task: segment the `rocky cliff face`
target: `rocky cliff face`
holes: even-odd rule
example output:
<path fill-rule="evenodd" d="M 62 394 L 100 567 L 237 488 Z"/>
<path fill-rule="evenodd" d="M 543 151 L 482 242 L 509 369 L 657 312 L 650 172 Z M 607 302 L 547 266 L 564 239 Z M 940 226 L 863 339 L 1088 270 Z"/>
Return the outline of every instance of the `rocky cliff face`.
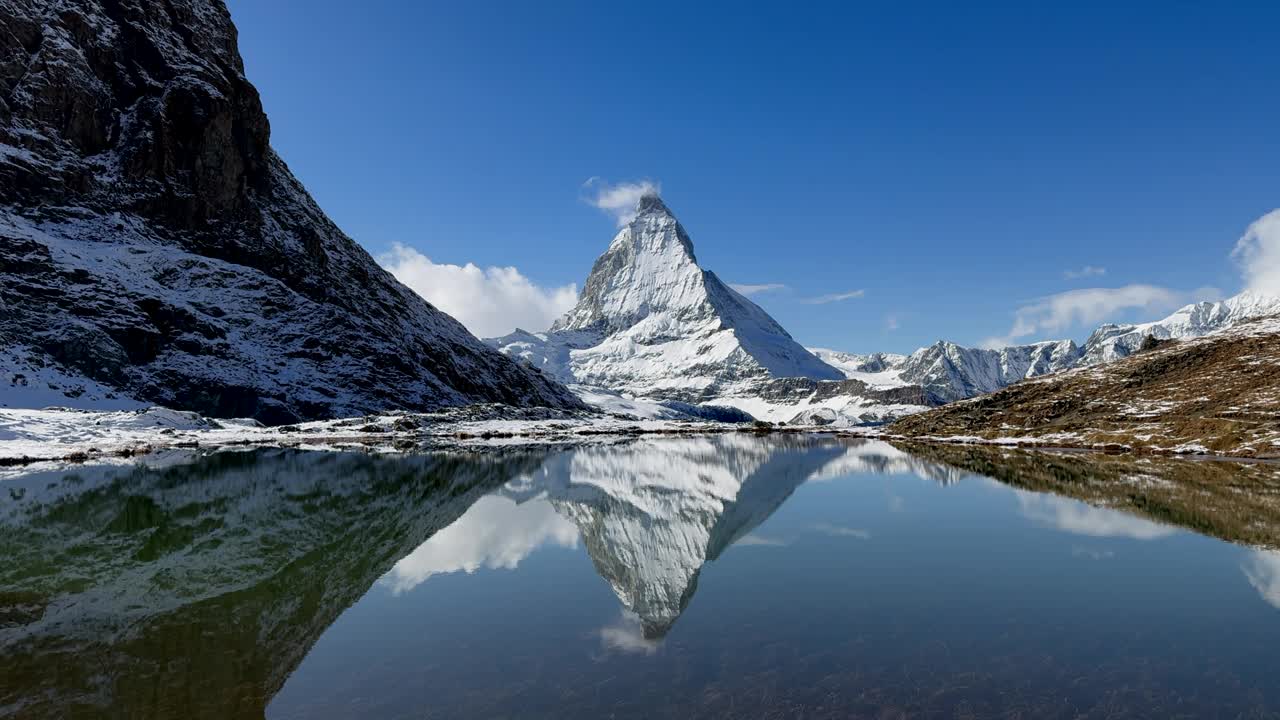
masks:
<path fill-rule="evenodd" d="M 270 129 L 256 91 L 244 75 L 233 24 L 221 0 L 0 0 L 0 321 L 0 343 L 29 366 L 51 366 L 111 386 L 141 400 L 223 416 L 248 416 L 279 422 L 393 408 L 422 409 L 480 401 L 559 406 L 579 404 L 561 386 L 485 347 L 455 321 L 397 282 L 325 216 L 269 145 Z"/>
<path fill-rule="evenodd" d="M 917 351 L 907 358 L 899 368 L 900 378 L 905 382 L 920 385 L 934 404 L 942 404 L 994 391 L 1024 379 L 1061 371 L 1073 367 L 1080 358 L 1080 350 L 1073 341 L 1065 340 L 991 349 L 963 347 L 950 342 L 942 341 Z"/>

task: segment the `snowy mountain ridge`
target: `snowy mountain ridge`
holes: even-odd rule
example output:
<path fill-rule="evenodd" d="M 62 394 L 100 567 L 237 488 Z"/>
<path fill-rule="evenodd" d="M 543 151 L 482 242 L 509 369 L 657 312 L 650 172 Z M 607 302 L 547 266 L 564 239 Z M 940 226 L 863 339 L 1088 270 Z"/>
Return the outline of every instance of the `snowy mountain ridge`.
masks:
<path fill-rule="evenodd" d="M 647 398 L 702 402 L 727 394 L 738 394 L 760 379 L 775 377 L 809 377 L 825 380 L 839 380 L 841 375 L 802 347 L 762 309 L 699 266 L 689 236 L 660 198 L 649 194 L 639 200 L 635 218 L 621 229 L 593 266 L 577 305 L 553 324 L 549 332 L 537 334 L 521 330 L 489 342 L 511 355 L 525 359 L 564 382 L 600 387 Z"/>
<path fill-rule="evenodd" d="M 1159 339 L 1189 339 L 1224 330 L 1246 320 L 1280 313 L 1280 299 L 1246 292 L 1222 301 L 1191 303 L 1161 320 L 1138 324 L 1104 324 L 1094 331 L 1082 348 L 1072 340 L 1054 340 L 992 349 L 964 347 L 950 341 L 941 341 L 918 350 L 908 356 L 880 353 L 861 355 L 822 349 L 810 350 L 840 370 L 848 377 L 886 388 L 919 385 L 932 403 L 944 404 L 995 391 L 1019 381 L 1081 367 L 1087 367 L 1127 357 L 1137 351 L 1149 335 Z"/>
<path fill-rule="evenodd" d="M 822 409 L 855 422 L 875 421 L 924 409 L 914 396 L 895 388 L 889 398 L 878 385 L 845 379 L 840 371 L 800 345 L 765 311 L 699 265 L 689 235 L 658 196 L 648 194 L 639 200 L 634 219 L 620 230 L 594 264 L 578 304 L 543 334 L 520 330 L 487 342 L 577 389 L 587 399 L 604 397 L 591 388 L 601 388 L 628 398 L 735 407 L 763 420 L 786 421 L 807 410 Z"/>
<path fill-rule="evenodd" d="M 912 353 L 898 370 L 904 382 L 921 385 L 932 400 L 940 404 L 990 392 L 1026 378 L 1067 369 L 1075 363 L 1080 351 L 1073 341 L 1052 341 L 993 349 L 963 347 L 952 342 L 942 341 Z"/>
<path fill-rule="evenodd" d="M 1280 298 L 1247 291 L 1221 301 L 1213 302 L 1205 301 L 1189 304 L 1161 320 L 1139 324 L 1105 324 L 1096 329 L 1087 340 L 1076 366 L 1087 366 L 1118 359 L 1134 354 L 1148 335 L 1159 339 L 1183 339 L 1199 337 L 1231 327 L 1244 321 L 1280 313 Z"/>

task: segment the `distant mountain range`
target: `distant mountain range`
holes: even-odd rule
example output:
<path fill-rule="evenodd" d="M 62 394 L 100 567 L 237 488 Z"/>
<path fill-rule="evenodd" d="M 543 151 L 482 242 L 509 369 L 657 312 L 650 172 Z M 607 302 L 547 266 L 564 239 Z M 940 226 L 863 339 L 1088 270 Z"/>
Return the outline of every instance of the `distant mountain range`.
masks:
<path fill-rule="evenodd" d="M 1239 322 L 1213 332 L 1162 339 L 1158 336 L 1180 328 L 1184 333 L 1206 320 L 1220 321 L 1229 315 L 1221 304 L 1208 304 L 1175 315 L 1177 321 L 1157 327 L 1142 326 L 1144 345 L 1121 358 L 1037 378 L 901 420 L 889 427 L 889 433 L 914 437 L 1084 447 L 1265 458 L 1280 457 L 1280 329 L 1280 317 L 1272 316 Z"/>
<path fill-rule="evenodd" d="M 939 405 L 995 391 L 1022 380 L 1117 360 L 1134 354 L 1150 336 L 1158 340 L 1194 338 L 1229 328 L 1247 320 L 1280 313 L 1280 299 L 1246 292 L 1223 301 L 1191 303 L 1162 320 L 1139 324 L 1105 324 L 1096 329 L 1082 347 L 1070 340 L 1049 341 L 992 349 L 964 347 L 948 341 L 941 341 L 908 355 L 882 354 L 858 355 L 814 348 L 814 353 L 846 375 L 882 387 L 901 385 L 920 385 L 932 403 Z"/>

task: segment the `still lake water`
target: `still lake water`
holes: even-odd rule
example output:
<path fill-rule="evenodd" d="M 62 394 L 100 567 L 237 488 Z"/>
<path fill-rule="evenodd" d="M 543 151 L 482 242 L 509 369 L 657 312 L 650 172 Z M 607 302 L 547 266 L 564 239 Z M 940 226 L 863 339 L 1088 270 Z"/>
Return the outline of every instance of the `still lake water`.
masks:
<path fill-rule="evenodd" d="M 1065 497 L 1020 489 L 877 442 L 744 435 L 636 441 L 588 448 L 397 456 L 269 450 L 152 457 L 143 465 L 0 474 L 0 548 L 9 560 L 0 576 L 0 716 L 161 718 L 1034 717 L 1280 717 L 1280 556 Z"/>

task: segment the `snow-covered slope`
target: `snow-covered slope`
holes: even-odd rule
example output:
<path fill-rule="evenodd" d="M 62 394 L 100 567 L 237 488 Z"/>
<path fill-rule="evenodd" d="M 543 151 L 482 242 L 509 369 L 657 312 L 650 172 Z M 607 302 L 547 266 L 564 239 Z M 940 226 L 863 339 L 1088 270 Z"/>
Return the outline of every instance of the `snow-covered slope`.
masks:
<path fill-rule="evenodd" d="M 1023 379 L 1067 369 L 1073 366 L 1081 353 L 1073 341 L 1053 341 L 994 349 L 966 348 L 950 342 L 942 341 L 916 351 L 902 365 L 899 372 L 904 382 L 922 385 L 932 401 L 945 403 L 993 391 Z"/>
<path fill-rule="evenodd" d="M 0 358 L 0 403 L 45 402 L 32 392 L 32 367 L 78 404 L 111 394 L 215 416 L 252 416 L 271 423 L 401 408 L 418 410 L 482 401 L 523 405 L 578 406 L 576 398 L 557 383 L 500 355 L 390 276 L 327 218 L 269 145 L 269 125 L 255 89 L 245 78 L 234 27 L 222 0 L 137 0 L 126 4 L 105 1 L 0 0 L 0 231 L 0 348 L 23 347 Z"/>
<path fill-rule="evenodd" d="M 898 387 L 906 384 L 901 377 L 900 369 L 906 362 L 909 356 L 891 353 L 854 354 L 823 348 L 807 348 L 817 357 L 840 371 L 846 378 L 860 380 L 875 388 L 887 388 Z"/>
<path fill-rule="evenodd" d="M 1117 360 L 1135 353 L 1147 337 L 1182 339 L 1200 337 L 1258 317 L 1280 314 L 1280 299 L 1247 292 L 1219 302 L 1203 302 L 1187 305 L 1164 319 L 1148 323 L 1123 325 L 1106 324 L 1093 331 L 1083 347 L 1070 340 L 1048 341 L 993 349 L 964 347 L 948 341 L 940 341 L 906 356 L 881 353 L 859 355 L 823 349 L 812 349 L 815 354 L 844 373 L 848 378 L 860 380 L 880 389 L 921 386 L 932 404 L 943 404 L 999 390 L 1021 380 Z"/>
<path fill-rule="evenodd" d="M 520 331 L 491 342 L 510 354 L 524 358 L 563 381 L 606 388 L 638 396 L 698 402 L 743 390 L 756 380 L 773 377 L 806 377 L 828 380 L 840 379 L 840 374 L 799 345 L 766 312 L 698 265 L 689 236 L 660 198 L 652 194 L 640 199 L 635 219 L 622 229 L 593 267 L 578 304 L 554 324 L 548 333 L 536 334 Z"/>
<path fill-rule="evenodd" d="M 818 355 L 842 370 L 847 377 L 885 388 L 920 386 L 931 404 L 941 404 L 996 390 L 1019 380 L 1073 367 L 1080 356 L 1080 351 L 1073 341 L 1053 341 L 994 349 L 968 348 L 946 341 L 940 341 L 906 356 L 881 353 L 858 355 L 828 350 L 814 350 Z"/>
<path fill-rule="evenodd" d="M 578 304 L 543 334 L 519 330 L 489 343 L 578 388 L 599 387 L 629 397 L 737 407 L 762 420 L 787 422 L 815 408 L 831 412 L 847 423 L 879 421 L 924 409 L 915 396 L 896 390 L 884 397 L 881 390 L 903 384 L 881 381 L 850 382 L 842 372 L 800 345 L 762 309 L 699 266 L 689 236 L 660 198 L 649 194 L 639 201 L 634 220 L 620 231 L 594 265 Z"/>
<path fill-rule="evenodd" d="M 67 372 L 38 350 L 34 352 L 21 344 L 0 348 L 0 408 L 41 408 L 53 406 L 81 409 L 116 410 L 133 410 L 145 408 L 146 404 L 127 396 L 112 388 L 75 373 Z"/>
<path fill-rule="evenodd" d="M 1182 339 L 1198 337 L 1227 328 L 1247 320 L 1280 313 L 1280 298 L 1245 292 L 1219 302 L 1201 302 L 1188 305 L 1162 320 L 1148 323 L 1125 325 L 1107 324 L 1101 326 L 1091 334 L 1086 343 L 1078 365 L 1085 366 L 1115 360 L 1133 354 L 1149 335 L 1159 339 Z"/>

